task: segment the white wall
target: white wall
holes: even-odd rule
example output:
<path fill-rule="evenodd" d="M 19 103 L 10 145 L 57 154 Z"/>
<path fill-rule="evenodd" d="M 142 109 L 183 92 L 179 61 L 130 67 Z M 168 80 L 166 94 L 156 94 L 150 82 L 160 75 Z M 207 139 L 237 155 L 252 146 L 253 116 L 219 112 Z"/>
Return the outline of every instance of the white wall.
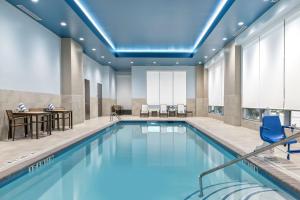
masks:
<path fill-rule="evenodd" d="M 60 94 L 60 38 L 26 15 L 15 8 L 5 1 L 0 1 L 0 72 L 0 89 L 25 91 L 47 93 L 56 94 Z"/>
<path fill-rule="evenodd" d="M 104 75 L 104 67 L 86 55 L 84 54 L 83 60 L 84 78 L 90 80 L 90 96 L 93 97 L 97 97 L 97 83 L 99 83 L 103 84 L 103 78 L 102 78 Z M 103 85 L 102 87 L 104 87 Z"/>
<path fill-rule="evenodd" d="M 196 67 L 194 66 L 132 66 L 131 73 L 132 71 L 132 98 L 139 99 L 139 98 L 144 99 L 148 98 L 147 97 L 147 81 L 146 74 L 147 70 L 156 70 L 160 71 L 167 70 L 175 70 L 186 71 L 187 75 L 186 74 L 187 84 L 187 90 L 186 90 L 188 100 L 189 98 L 191 99 L 195 98 L 196 75 Z"/>
<path fill-rule="evenodd" d="M 84 74 L 84 78 L 90 80 L 90 93 L 91 97 L 97 97 L 97 83 L 101 83 L 102 85 L 102 97 L 105 98 L 115 99 L 116 94 L 115 81 L 115 71 L 109 66 L 103 66 L 98 63 L 91 58 L 84 54 L 83 61 Z"/>
<path fill-rule="evenodd" d="M 117 104 L 120 105 L 125 109 L 131 110 L 132 106 L 132 104 L 131 99 L 132 101 L 131 94 L 131 72 L 117 72 L 116 75 L 116 94 Z"/>

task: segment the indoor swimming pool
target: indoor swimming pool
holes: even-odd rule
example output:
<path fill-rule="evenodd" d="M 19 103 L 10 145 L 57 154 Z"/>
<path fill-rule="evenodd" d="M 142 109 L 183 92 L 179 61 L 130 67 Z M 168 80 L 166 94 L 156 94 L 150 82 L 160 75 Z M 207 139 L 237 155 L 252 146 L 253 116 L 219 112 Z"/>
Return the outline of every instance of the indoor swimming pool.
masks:
<path fill-rule="evenodd" d="M 23 171 L 20 175 L 12 180 L 1 184 L 0 195 L 0 200 L 31 200 L 35 199 L 50 200 L 92 200 L 96 199 L 107 200 L 177 200 L 199 199 L 199 192 L 198 177 L 200 173 L 235 158 L 234 154 L 185 122 L 137 122 L 120 122 L 54 155 L 47 158 Z M 266 178 L 253 167 L 241 163 L 213 173 L 204 178 L 204 195 L 202 199 L 213 200 L 244 199 L 242 200 L 270 199 L 274 200 L 285 199 L 291 200 L 295 198 L 286 193 L 284 188 L 280 187 Z"/>

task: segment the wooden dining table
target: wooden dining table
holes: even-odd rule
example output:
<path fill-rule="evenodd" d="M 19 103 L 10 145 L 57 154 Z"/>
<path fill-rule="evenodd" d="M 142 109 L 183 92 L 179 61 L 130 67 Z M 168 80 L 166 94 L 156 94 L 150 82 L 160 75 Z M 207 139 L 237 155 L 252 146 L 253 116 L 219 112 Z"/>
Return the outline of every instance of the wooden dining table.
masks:
<path fill-rule="evenodd" d="M 46 112 L 51 113 L 52 117 L 52 118 L 56 115 L 62 114 L 62 118 L 63 120 L 62 119 L 63 132 L 65 129 L 65 117 L 68 113 L 69 117 L 69 125 L 72 130 L 73 128 L 73 112 L 71 110 L 59 109 L 56 109 L 52 110 L 46 110 Z M 59 119 L 59 115 L 57 121 L 58 125 L 58 129 L 60 129 Z"/>
<path fill-rule="evenodd" d="M 28 117 L 30 119 L 30 123 L 31 137 L 33 137 L 33 118 L 35 118 L 36 130 L 36 139 L 40 138 L 39 137 L 39 131 L 38 124 L 42 122 L 39 122 L 40 117 L 46 117 L 47 121 L 47 128 L 51 136 L 51 123 L 52 125 L 51 113 L 42 111 L 28 111 L 26 112 L 14 112 L 12 113 L 16 116 Z M 27 126 L 26 129 L 27 131 Z"/>

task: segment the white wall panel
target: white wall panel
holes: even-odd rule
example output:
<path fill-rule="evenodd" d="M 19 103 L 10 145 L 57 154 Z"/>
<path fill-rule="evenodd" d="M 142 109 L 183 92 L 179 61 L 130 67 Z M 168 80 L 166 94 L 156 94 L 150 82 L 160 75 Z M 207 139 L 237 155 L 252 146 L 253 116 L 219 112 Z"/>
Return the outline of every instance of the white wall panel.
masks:
<path fill-rule="evenodd" d="M 274 27 L 265 34 L 261 36 L 260 43 L 260 87 L 259 94 L 260 108 L 283 109 L 284 89 L 284 29 L 283 22 Z"/>
<path fill-rule="evenodd" d="M 300 66 L 300 55 L 299 51 L 300 43 L 300 15 L 298 14 L 291 17 L 286 20 L 285 35 L 285 109 L 292 110 L 300 110 L 300 94 L 299 90 Z"/>
<path fill-rule="evenodd" d="M 117 88 L 116 86 L 117 92 L 117 104 L 122 106 L 124 110 L 125 109 L 130 109 L 132 108 L 131 97 L 131 75 L 130 73 L 128 74 L 116 74 L 116 78 Z"/>
<path fill-rule="evenodd" d="M 247 108 L 258 108 L 259 106 L 259 68 L 260 70 L 259 63 L 259 39 L 256 39 L 256 40 L 248 44 L 243 46 L 243 56 L 242 61 L 243 65 L 242 72 L 242 107 Z"/>

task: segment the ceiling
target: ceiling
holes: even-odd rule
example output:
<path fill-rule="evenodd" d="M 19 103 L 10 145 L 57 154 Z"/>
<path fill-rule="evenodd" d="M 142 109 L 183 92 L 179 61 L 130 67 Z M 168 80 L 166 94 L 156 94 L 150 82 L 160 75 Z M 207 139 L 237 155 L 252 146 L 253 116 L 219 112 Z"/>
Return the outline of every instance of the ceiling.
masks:
<path fill-rule="evenodd" d="M 6 0 L 14 6 L 22 5 L 42 19 L 37 21 L 61 37 L 71 37 L 83 46 L 84 52 L 103 65 L 110 65 L 118 70 L 127 70 L 133 65 L 139 66 L 156 65 L 164 66 L 177 65 L 194 66 L 205 62 L 235 37 L 239 31 L 243 30 L 274 5 L 276 1 L 271 0 L 159 0 L 48 0 Z M 65 22 L 67 26 L 62 26 L 60 22 Z M 239 22 L 243 21 L 244 25 L 238 26 Z M 80 38 L 85 38 L 81 42 Z"/>

